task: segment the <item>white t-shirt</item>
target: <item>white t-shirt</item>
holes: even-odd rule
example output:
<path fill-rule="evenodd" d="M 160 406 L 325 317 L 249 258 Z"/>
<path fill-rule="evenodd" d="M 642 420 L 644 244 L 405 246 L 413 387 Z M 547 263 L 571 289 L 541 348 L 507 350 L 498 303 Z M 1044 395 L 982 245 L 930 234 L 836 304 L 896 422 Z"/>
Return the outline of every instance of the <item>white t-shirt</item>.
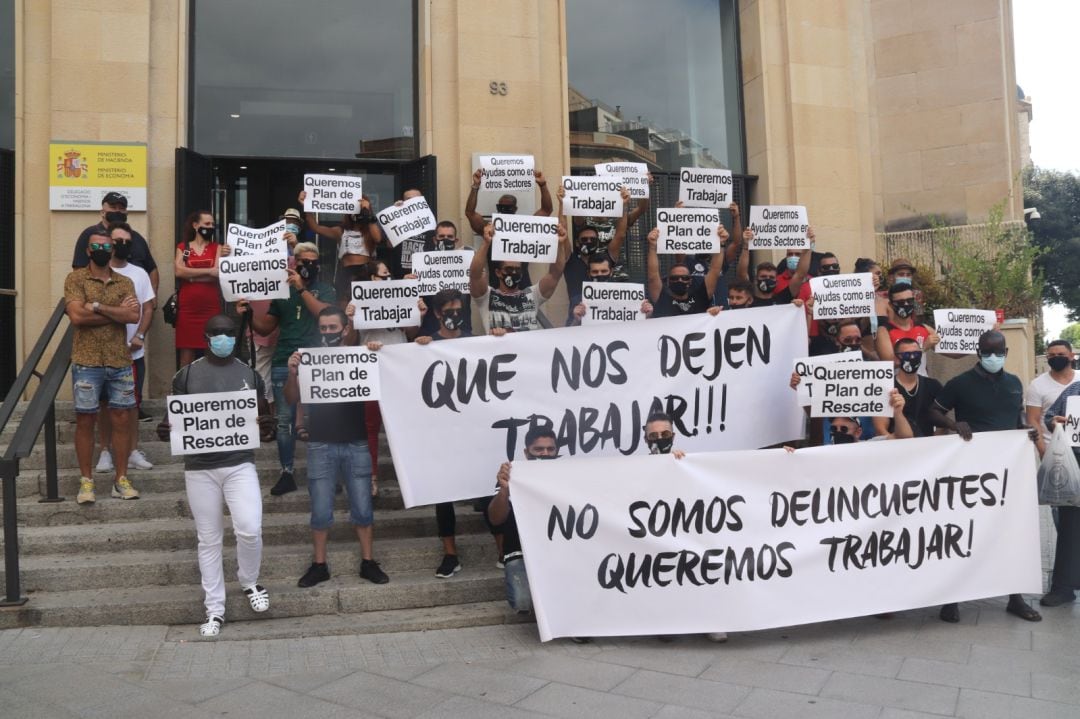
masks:
<path fill-rule="evenodd" d="M 483 334 L 488 334 L 492 326 L 514 331 L 538 330 L 544 328 L 539 319 L 539 307 L 548 300 L 540 292 L 538 283 L 519 293 L 508 293 L 498 290 L 492 291 L 489 287 L 481 297 L 475 299 L 475 303 L 479 313 Z"/>
<path fill-rule="evenodd" d="M 141 268 L 128 262 L 124 267 L 111 267 L 113 271 L 123 275 L 131 280 L 135 288 L 136 297 L 140 306 L 140 317 L 139 322 L 126 325 L 126 340 L 129 345 L 137 332 L 138 327 L 141 322 L 144 303 L 154 299 L 155 295 L 147 272 Z M 132 360 L 136 360 L 144 357 L 145 347 L 131 351 Z"/>
<path fill-rule="evenodd" d="M 343 230 L 341 239 L 339 243 L 339 248 L 338 257 L 340 258 L 347 254 L 369 256 L 364 240 L 363 234 L 358 231 L 352 230 Z"/>
<path fill-rule="evenodd" d="M 1054 379 L 1048 371 L 1038 376 L 1029 384 L 1025 394 L 1025 407 L 1040 407 L 1043 415 L 1051 407 L 1061 394 L 1072 382 L 1063 384 Z M 1051 435 L 1045 426 L 1045 422 L 1040 421 L 1040 425 L 1044 439 L 1050 441 Z M 1080 378 L 1074 375 L 1074 382 Z"/>

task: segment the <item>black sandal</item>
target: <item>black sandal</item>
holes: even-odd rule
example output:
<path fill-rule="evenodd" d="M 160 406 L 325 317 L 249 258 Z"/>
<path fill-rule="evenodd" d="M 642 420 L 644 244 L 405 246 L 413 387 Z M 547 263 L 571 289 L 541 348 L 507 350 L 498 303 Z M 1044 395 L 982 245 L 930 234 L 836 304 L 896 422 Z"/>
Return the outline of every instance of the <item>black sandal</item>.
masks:
<path fill-rule="evenodd" d="M 1038 622 L 1042 620 L 1041 614 L 1036 610 L 1024 601 L 1016 602 L 1010 600 L 1006 607 L 1006 611 L 1026 621 L 1033 622 Z"/>

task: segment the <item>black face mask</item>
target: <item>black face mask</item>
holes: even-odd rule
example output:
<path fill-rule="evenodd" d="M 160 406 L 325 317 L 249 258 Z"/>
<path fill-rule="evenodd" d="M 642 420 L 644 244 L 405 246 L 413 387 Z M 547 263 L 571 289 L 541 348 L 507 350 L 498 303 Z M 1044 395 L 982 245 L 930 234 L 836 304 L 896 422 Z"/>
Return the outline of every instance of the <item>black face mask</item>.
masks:
<path fill-rule="evenodd" d="M 839 331 L 839 327 L 837 323 L 829 321 L 819 321 L 820 328 L 824 330 L 829 336 L 836 336 Z"/>
<path fill-rule="evenodd" d="M 651 453 L 658 454 L 670 454 L 673 448 L 674 437 L 667 437 L 654 440 L 647 440 L 646 443 L 649 448 Z"/>
<path fill-rule="evenodd" d="M 531 454 L 527 449 L 524 454 L 528 460 L 548 460 L 557 459 L 559 455 L 558 454 L 552 455 L 535 455 Z"/>
<path fill-rule="evenodd" d="M 857 350 L 861 348 L 861 340 L 857 339 L 853 341 L 843 342 L 841 340 L 840 345 L 843 351 L 852 351 Z"/>
<path fill-rule="evenodd" d="M 448 310 L 443 313 L 441 321 L 443 325 L 447 330 L 452 331 L 458 330 L 464 323 L 464 319 L 461 310 Z"/>
<path fill-rule="evenodd" d="M 114 246 L 114 255 L 117 259 L 126 260 L 130 258 L 132 251 L 131 241 L 125 242 L 117 242 Z"/>
<path fill-rule="evenodd" d="M 1068 357 L 1062 356 L 1052 356 L 1047 359 L 1047 363 L 1053 371 L 1062 371 L 1072 364 Z"/>
<path fill-rule="evenodd" d="M 215 232 L 215 228 L 211 227 L 197 227 L 197 233 L 203 238 L 209 241 L 213 239 Z"/>
<path fill-rule="evenodd" d="M 748 308 L 750 305 L 749 303 L 737 304 L 729 302 L 728 309 L 732 310 Z"/>
<path fill-rule="evenodd" d="M 340 333 L 324 333 L 320 335 L 323 347 L 337 347 L 341 345 L 344 339 L 344 334 Z"/>
<path fill-rule="evenodd" d="M 456 245 L 456 240 L 450 239 L 452 240 L 438 240 L 438 249 L 445 251 L 450 251 L 455 249 Z"/>
<path fill-rule="evenodd" d="M 833 430 L 832 435 L 832 440 L 833 444 L 844 444 L 853 443 L 857 440 L 854 435 L 849 433 L 841 433 Z"/>
<path fill-rule="evenodd" d="M 582 240 L 579 246 L 579 254 L 587 257 L 593 254 L 597 251 L 597 245 L 595 239 L 590 237 L 588 241 Z"/>
<path fill-rule="evenodd" d="M 516 272 L 507 272 L 502 275 L 502 284 L 508 289 L 513 289 L 520 281 L 520 275 Z"/>
<path fill-rule="evenodd" d="M 112 251 L 110 250 L 99 249 L 90 251 L 90 259 L 97 267 L 104 267 L 108 265 L 112 256 Z"/>
<path fill-rule="evenodd" d="M 610 274 L 606 275 L 600 275 L 592 276 L 588 279 L 593 282 L 609 282 L 612 278 Z"/>
<path fill-rule="evenodd" d="M 105 219 L 107 223 L 119 223 L 126 222 L 128 216 L 126 212 L 118 211 L 110 211 L 105 213 Z"/>
<path fill-rule="evenodd" d="M 824 265 L 819 265 L 819 276 L 825 276 L 836 275 L 840 274 L 840 269 L 839 265 L 828 266 Z"/>
<path fill-rule="evenodd" d="M 899 367 L 903 371 L 910 374 L 916 374 L 921 366 L 922 358 L 922 351 L 912 351 L 910 352 L 904 352 L 897 354 L 900 361 Z"/>
<path fill-rule="evenodd" d="M 757 287 L 762 294 L 772 294 L 776 287 L 777 282 L 775 278 L 762 278 L 757 281 Z"/>
<path fill-rule="evenodd" d="M 314 282 L 317 277 L 318 277 L 320 266 L 318 262 L 307 261 L 298 263 L 296 267 L 296 271 L 301 278 L 303 280 L 307 283 Z"/>
<path fill-rule="evenodd" d="M 500 204 L 496 204 L 496 212 L 500 214 L 516 214 L 517 207 L 514 205 Z"/>
<path fill-rule="evenodd" d="M 672 277 L 668 279 L 668 286 L 671 293 L 677 296 L 685 295 L 689 290 L 691 283 L 689 277 L 685 278 L 676 278 Z"/>
<path fill-rule="evenodd" d="M 915 308 L 914 300 L 904 300 L 890 303 L 892 308 L 896 315 L 902 319 L 905 319 L 914 314 Z"/>

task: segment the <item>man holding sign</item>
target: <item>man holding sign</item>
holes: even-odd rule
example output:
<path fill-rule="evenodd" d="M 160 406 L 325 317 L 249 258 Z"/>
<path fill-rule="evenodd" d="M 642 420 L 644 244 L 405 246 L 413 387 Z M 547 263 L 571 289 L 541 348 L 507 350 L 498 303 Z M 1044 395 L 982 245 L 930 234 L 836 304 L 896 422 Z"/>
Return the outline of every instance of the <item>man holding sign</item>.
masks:
<path fill-rule="evenodd" d="M 308 442 L 308 489 L 311 501 L 311 525 L 314 550 L 313 563 L 297 583 L 300 588 L 312 587 L 331 578 L 327 562 L 327 545 L 329 530 L 332 524 L 335 488 L 339 474 L 343 477 L 349 501 L 350 519 L 361 547 L 360 576 L 376 584 L 385 584 L 390 580 L 373 559 L 372 461 L 368 448 L 365 421 L 366 401 L 309 402 L 304 405 L 307 426 L 298 428 L 298 434 Z M 305 387 L 300 380 L 301 364 L 318 361 L 315 352 L 296 351 L 288 359 L 288 377 L 284 390 L 284 398 L 291 406 L 299 405 L 303 389 L 309 398 L 320 383 L 330 384 L 350 373 L 377 372 L 376 361 L 368 365 L 360 361 L 346 365 L 319 366 L 305 373 L 313 386 Z M 344 312 L 334 305 L 321 310 L 317 320 L 321 347 L 340 347 L 349 332 L 349 323 Z M 363 348 L 356 348 L 357 357 L 374 355 Z"/>
<path fill-rule="evenodd" d="M 1041 605 L 1051 607 L 1069 604 L 1075 601 L 1075 591 L 1080 588 L 1080 507 L 1072 506 L 1057 506 L 1057 535 L 1054 566 L 1051 578 L 1051 589 L 1040 600 Z M 1045 426 L 1050 429 L 1056 424 L 1068 424 L 1070 405 L 1075 405 L 1070 399 L 1080 395 L 1080 383 L 1073 383 L 1063 391 L 1045 414 Z M 1073 454 L 1080 454 L 1074 445 Z"/>
<path fill-rule="evenodd" d="M 657 253 L 659 230 L 654 227 L 647 236 L 648 247 L 647 270 L 647 286 L 649 297 L 653 304 L 653 318 L 685 315 L 706 312 L 711 304 L 723 267 L 723 249 L 714 254 L 707 273 L 701 281 L 695 281 L 689 267 L 684 264 L 675 264 L 669 269 L 666 284 L 661 281 L 659 259 Z M 716 229 L 716 233 L 722 245 L 729 238 L 726 230 L 721 223 Z"/>
<path fill-rule="evenodd" d="M 210 351 L 203 357 L 182 368 L 173 378 L 172 395 L 168 398 L 169 416 L 176 423 L 164 422 L 158 427 L 158 438 L 169 441 L 171 435 L 180 435 L 173 452 L 179 447 L 184 455 L 185 482 L 188 501 L 198 534 L 198 558 L 207 619 L 199 628 L 203 637 L 217 636 L 224 622 L 225 588 L 222 555 L 224 506 L 228 506 L 236 539 L 237 577 L 252 609 L 257 613 L 269 610 L 269 594 L 258 583 L 262 549 L 261 525 L 262 517 L 261 491 L 254 461 L 254 451 L 259 439 L 266 441 L 273 435 L 274 419 L 268 410 L 261 376 L 234 356 L 239 332 L 235 322 L 225 315 L 216 315 L 205 324 L 205 331 Z M 237 409 L 221 409 L 219 405 L 233 405 L 223 401 L 215 401 L 215 395 L 235 394 L 252 393 L 257 404 L 259 437 L 251 437 L 250 413 Z M 211 437 L 219 442 L 232 436 L 231 446 L 220 451 L 206 451 L 205 446 Z"/>

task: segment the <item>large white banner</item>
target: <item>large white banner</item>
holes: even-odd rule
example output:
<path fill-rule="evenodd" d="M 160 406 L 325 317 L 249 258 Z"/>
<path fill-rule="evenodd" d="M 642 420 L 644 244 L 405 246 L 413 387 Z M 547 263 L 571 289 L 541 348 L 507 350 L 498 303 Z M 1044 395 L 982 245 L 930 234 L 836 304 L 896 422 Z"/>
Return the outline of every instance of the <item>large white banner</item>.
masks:
<path fill-rule="evenodd" d="M 747 631 L 918 608 L 1022 592 L 1038 593 L 1042 586 L 1034 452 L 1025 431 L 982 432 L 966 443 L 956 435 L 804 449 L 690 454 L 680 461 L 668 455 L 513 463 L 510 490 L 541 639 L 569 636 L 608 636 Z"/>
<path fill-rule="evenodd" d="M 530 426 L 552 425 L 563 455 L 607 455 L 640 453 L 644 449 L 642 427 L 653 405 L 671 414 L 683 448 L 693 451 L 758 448 L 801 437 L 804 416 L 789 385 L 793 361 L 806 355 L 805 315 L 800 308 L 788 305 L 735 312 L 557 329 L 431 343 L 426 346 L 403 344 L 383 347 L 380 359 L 381 411 L 406 507 L 490 495 L 499 463 L 522 456 L 524 437 Z"/>

